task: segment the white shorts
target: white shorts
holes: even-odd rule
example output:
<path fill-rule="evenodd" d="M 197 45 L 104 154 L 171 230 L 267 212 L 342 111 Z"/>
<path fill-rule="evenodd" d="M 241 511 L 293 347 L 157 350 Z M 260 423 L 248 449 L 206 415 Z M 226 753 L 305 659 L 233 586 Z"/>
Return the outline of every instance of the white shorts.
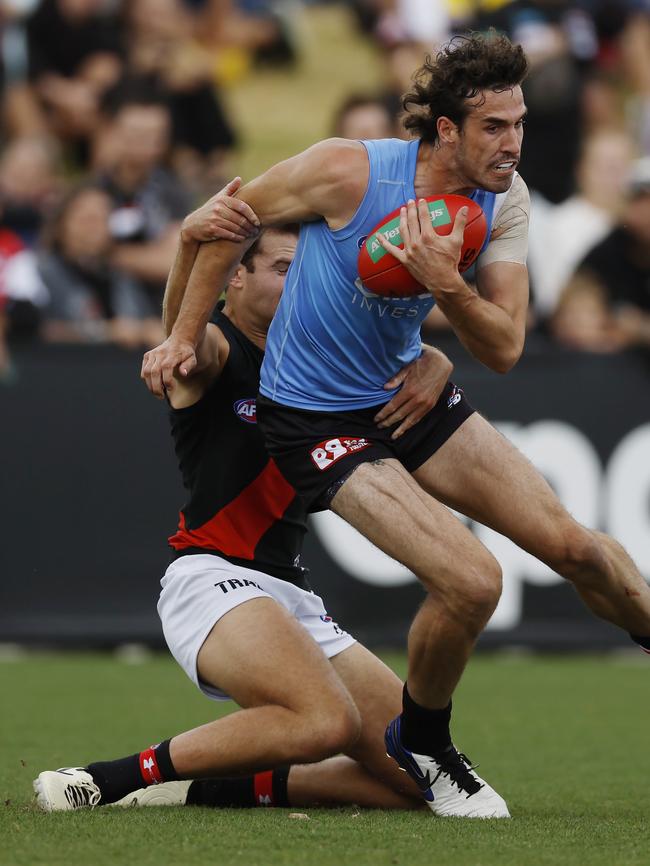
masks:
<path fill-rule="evenodd" d="M 205 683 L 198 678 L 197 659 L 200 648 L 217 621 L 227 613 L 244 602 L 261 597 L 272 598 L 280 604 L 303 626 L 318 644 L 327 658 L 332 658 L 355 643 L 355 639 L 345 632 L 327 615 L 322 599 L 317 595 L 284 581 L 255 570 L 237 566 L 218 556 L 210 554 L 188 554 L 177 559 L 169 566 L 161 581 L 162 590 L 157 607 L 166 641 L 173 656 L 189 677 L 206 696 L 216 700 L 226 700 L 230 697 L 219 689 Z"/>

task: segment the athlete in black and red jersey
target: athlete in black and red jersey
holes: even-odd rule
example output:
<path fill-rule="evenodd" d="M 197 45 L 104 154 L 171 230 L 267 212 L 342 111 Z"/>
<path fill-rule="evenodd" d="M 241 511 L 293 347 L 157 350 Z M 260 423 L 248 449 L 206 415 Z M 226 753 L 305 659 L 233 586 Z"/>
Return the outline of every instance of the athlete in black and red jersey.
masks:
<path fill-rule="evenodd" d="M 267 230 L 248 252 L 229 283 L 225 305 L 208 325 L 199 348 L 199 365 L 189 378 L 181 376 L 170 397 L 172 430 L 183 480 L 191 495 L 181 514 L 178 531 L 169 539 L 175 556 L 164 577 L 158 608 L 171 652 L 197 686 L 214 700 L 230 696 L 244 709 L 126 758 L 42 773 L 35 783 L 39 805 L 48 811 L 117 802 L 129 804 L 295 805 L 352 803 L 389 808 L 418 808 L 421 802 L 413 784 L 385 755 L 382 731 L 400 707 L 402 684 L 386 666 L 338 626 L 309 587 L 299 561 L 306 511 L 267 453 L 255 422 L 255 399 L 266 336 L 296 244 L 297 230 L 286 228 Z M 431 350 L 397 376 L 403 387 L 377 420 L 387 426 L 396 412 L 408 416 L 396 432 L 406 429 L 434 405 L 452 367 L 441 354 Z M 167 331 L 173 326 L 204 228 L 205 208 L 187 219 L 176 261 L 168 283 L 164 315 Z"/>
<path fill-rule="evenodd" d="M 194 402 L 197 388 L 188 389 L 180 401 L 174 393 L 171 415 L 172 432 L 184 485 L 191 496 L 181 512 L 178 531 L 168 540 L 177 557 L 209 552 L 216 553 L 233 564 L 256 569 L 298 585 L 304 585 L 304 573 L 298 563 L 306 526 L 305 508 L 266 452 L 256 421 L 256 391 L 263 351 L 232 323 L 233 310 L 230 303 L 224 311 L 218 308 L 213 317 L 212 335 L 219 358 L 220 374 L 209 382 L 202 397 Z M 250 265 L 281 242 L 276 255 L 285 256 L 292 246 L 294 234 L 275 233 L 262 241 L 258 256 L 253 248 L 247 256 Z M 281 274 L 284 270 L 284 259 L 275 264 Z M 224 585 L 221 590 L 224 595 L 233 590 Z M 208 366 L 208 379 L 213 370 Z"/>

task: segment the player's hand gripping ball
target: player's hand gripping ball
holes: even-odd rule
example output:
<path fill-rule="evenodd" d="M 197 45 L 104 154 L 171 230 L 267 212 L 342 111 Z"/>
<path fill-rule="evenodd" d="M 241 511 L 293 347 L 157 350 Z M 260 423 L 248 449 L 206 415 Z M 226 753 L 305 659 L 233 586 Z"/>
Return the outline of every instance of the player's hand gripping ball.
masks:
<path fill-rule="evenodd" d="M 378 233 L 383 234 L 390 243 L 400 248 L 404 246 L 400 231 L 400 207 L 383 218 L 368 236 L 361 249 L 358 258 L 358 272 L 363 285 L 374 294 L 390 297 L 408 297 L 426 292 L 425 288 L 412 276 L 405 266 L 384 250 L 377 238 Z M 482 208 L 474 201 L 464 196 L 451 194 L 426 197 L 434 230 L 440 235 L 450 235 L 458 210 L 464 206 L 469 207 L 458 269 L 462 273 L 470 267 L 479 255 L 487 234 L 487 222 Z"/>

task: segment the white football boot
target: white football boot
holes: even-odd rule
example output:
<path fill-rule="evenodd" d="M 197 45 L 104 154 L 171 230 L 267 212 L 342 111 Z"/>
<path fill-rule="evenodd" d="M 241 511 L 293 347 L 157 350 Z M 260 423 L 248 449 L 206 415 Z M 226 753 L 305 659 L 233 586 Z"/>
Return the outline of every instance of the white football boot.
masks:
<path fill-rule="evenodd" d="M 38 778 L 34 780 L 33 787 L 36 794 L 37 806 L 47 812 L 76 810 L 82 808 L 93 808 L 100 804 L 101 796 L 101 791 L 85 768 L 73 767 L 67 767 L 52 771 L 46 771 L 39 774 Z"/>
<path fill-rule="evenodd" d="M 458 752 L 453 745 L 436 758 L 411 752 L 402 745 L 400 735 L 400 716 L 389 724 L 385 734 L 385 740 L 388 756 L 394 758 L 398 764 L 417 784 L 428 806 L 436 815 L 445 817 L 488 818 L 509 818 L 510 814 L 503 798 L 475 773 L 470 761 L 464 754 Z"/>
<path fill-rule="evenodd" d="M 161 783 L 137 790 L 110 805 L 126 808 L 157 806 L 181 806 L 186 804 L 187 796 L 192 780 L 182 780 Z"/>

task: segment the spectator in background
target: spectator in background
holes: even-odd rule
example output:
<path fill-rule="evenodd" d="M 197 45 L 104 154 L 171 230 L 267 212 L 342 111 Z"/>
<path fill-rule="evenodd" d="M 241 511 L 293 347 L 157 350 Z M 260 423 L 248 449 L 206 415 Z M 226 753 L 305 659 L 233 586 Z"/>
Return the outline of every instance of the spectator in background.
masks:
<path fill-rule="evenodd" d="M 252 65 L 267 65 L 280 66 L 293 64 L 296 59 L 294 24 L 300 7 L 295 3 L 283 3 L 276 0 L 185 0 L 187 6 L 195 8 L 199 14 L 200 34 L 204 44 L 217 51 L 216 60 L 220 78 L 226 81 L 237 78 Z"/>
<path fill-rule="evenodd" d="M 624 0 L 623 5 L 627 13 L 617 39 L 628 90 L 628 115 L 631 121 L 630 125 L 636 141 L 643 152 L 650 153 L 650 2 L 646 0 Z"/>
<path fill-rule="evenodd" d="M 152 315 L 150 305 L 137 283 L 126 274 L 114 268 L 111 261 L 112 240 L 109 225 L 112 204 L 109 195 L 100 186 L 87 184 L 75 188 L 68 193 L 47 228 L 44 249 L 38 256 L 37 273 L 47 295 L 43 310 L 43 335 L 46 340 L 61 342 L 114 342 L 125 347 L 148 345 L 161 333 L 159 323 Z"/>
<path fill-rule="evenodd" d="M 125 40 L 127 48 L 127 76 L 145 81 L 167 95 L 172 118 L 172 145 L 170 160 L 179 176 L 195 196 L 204 197 L 222 184 L 225 160 L 235 143 L 235 134 L 218 97 L 214 72 L 214 56 L 195 39 L 196 17 L 180 0 L 133 0 L 124 7 L 126 26 Z"/>
<path fill-rule="evenodd" d="M 598 124 L 605 125 L 621 117 L 626 123 L 638 149 L 643 152 L 650 152 L 650 2 L 646 0 L 589 0 L 588 7 L 593 18 L 598 40 L 598 52 L 593 69 L 587 79 L 584 99 L 586 123 L 590 129 Z"/>
<path fill-rule="evenodd" d="M 378 19 L 375 25 L 375 32 L 380 41 L 387 46 L 414 42 L 419 44 L 428 51 L 434 51 L 449 39 L 451 22 L 447 0 L 374 0 L 378 13 Z"/>
<path fill-rule="evenodd" d="M 147 87 L 123 86 L 108 94 L 105 104 L 105 120 L 97 134 L 94 151 L 99 181 L 112 200 L 110 227 L 113 240 L 112 264 L 138 281 L 150 298 L 152 314 L 158 317 L 166 279 L 174 259 L 178 232 L 184 215 L 191 210 L 191 203 L 187 192 L 178 179 L 166 166 L 170 146 L 171 116 L 165 97 Z"/>
<path fill-rule="evenodd" d="M 111 7 L 106 0 L 43 0 L 26 22 L 29 73 L 41 110 L 44 124 L 53 135 L 70 144 L 79 165 L 85 166 L 88 140 L 98 120 L 99 105 L 104 92 L 117 81 L 122 69 L 122 47 L 116 22 L 107 10 Z"/>
<path fill-rule="evenodd" d="M 545 321 L 554 311 L 561 293 L 577 266 L 592 247 L 600 242 L 613 228 L 622 210 L 632 155 L 632 145 L 628 135 L 619 131 L 602 130 L 593 134 L 585 141 L 576 176 L 577 192 L 559 205 L 551 205 L 539 197 L 531 213 L 530 238 L 528 264 L 532 282 L 534 310 L 540 319 Z"/>
<path fill-rule="evenodd" d="M 57 142 L 51 138 L 39 137 L 21 137 L 9 141 L 0 155 L 0 202 L 3 226 L 15 232 L 26 246 L 33 247 L 37 241 L 46 217 L 62 193 L 64 184 L 60 150 Z"/>
<path fill-rule="evenodd" d="M 7 341 L 10 323 L 8 306 L 10 302 L 6 286 L 6 271 L 10 262 L 23 248 L 23 244 L 20 238 L 10 229 L 3 225 L 0 212 L 0 381 L 6 376 L 9 370 L 9 353 Z"/>
<path fill-rule="evenodd" d="M 46 134 L 46 125 L 34 93 L 29 83 L 27 41 L 25 21 L 41 0 L 0 0 L 0 113 L 4 135 L 8 137 Z"/>
<path fill-rule="evenodd" d="M 354 140 L 388 138 L 396 135 L 396 118 L 390 111 L 385 101 L 378 97 L 361 94 L 352 94 L 341 104 L 335 114 L 333 124 L 333 136 Z"/>
<path fill-rule="evenodd" d="M 612 352 L 635 347 L 650 348 L 650 156 L 635 162 L 630 176 L 627 200 L 622 220 L 618 226 L 590 251 L 579 266 L 564 292 L 552 322 L 553 332 L 557 340 L 570 347 L 593 352 Z"/>

